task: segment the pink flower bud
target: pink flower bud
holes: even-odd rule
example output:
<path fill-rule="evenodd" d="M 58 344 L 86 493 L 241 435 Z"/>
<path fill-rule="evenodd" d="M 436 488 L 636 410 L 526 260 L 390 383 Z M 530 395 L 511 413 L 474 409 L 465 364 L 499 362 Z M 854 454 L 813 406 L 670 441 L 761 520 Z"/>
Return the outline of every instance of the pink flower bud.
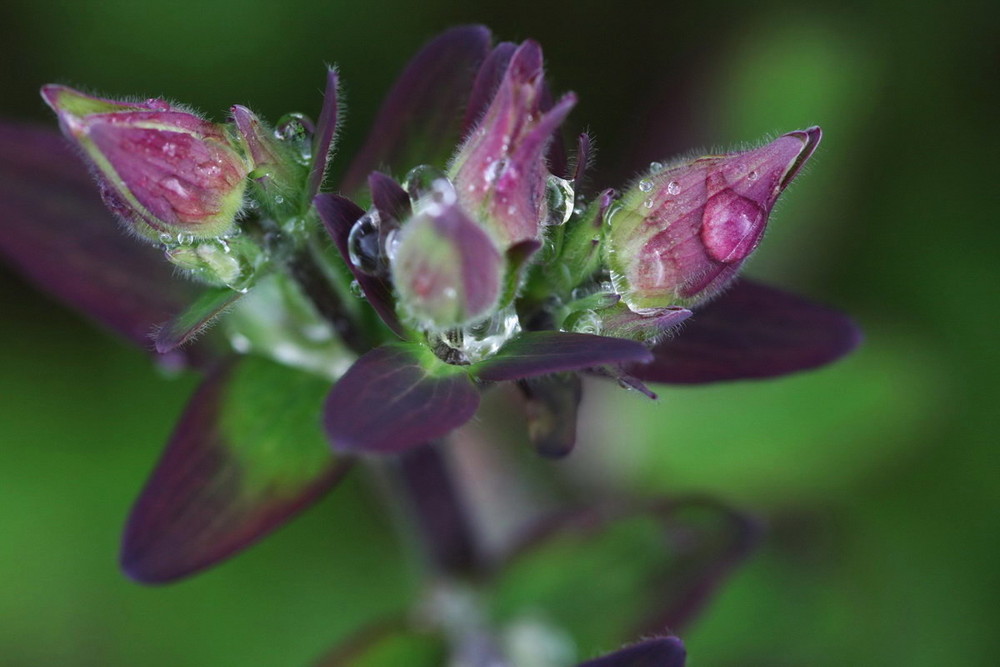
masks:
<path fill-rule="evenodd" d="M 249 166 L 231 142 L 223 126 L 211 123 L 190 112 L 160 100 L 151 100 L 141 103 L 119 102 L 92 97 L 63 86 L 49 85 L 42 88 L 42 97 L 58 115 L 63 133 L 80 147 L 98 179 L 105 203 L 139 235 L 154 242 L 166 235 L 205 238 L 221 236 L 230 230 L 241 206 Z"/>
<path fill-rule="evenodd" d="M 768 217 L 779 195 L 814 151 L 822 136 L 819 127 L 788 133 L 759 148 L 745 152 L 707 156 L 653 173 L 639 180 L 608 213 L 608 263 L 616 291 L 634 312 L 645 312 L 670 306 L 690 307 L 714 296 L 734 279 L 744 260 L 755 250 L 764 233 Z"/>
<path fill-rule="evenodd" d="M 541 49 L 537 43 L 528 40 L 514 52 L 494 98 L 478 125 L 456 156 L 449 171 L 462 207 L 482 223 L 496 243 L 504 249 L 522 241 L 540 239 L 547 214 L 547 181 L 549 173 L 545 160 L 546 150 L 554 133 L 575 104 L 576 97 L 569 93 L 548 110 L 542 107 L 546 96 Z"/>

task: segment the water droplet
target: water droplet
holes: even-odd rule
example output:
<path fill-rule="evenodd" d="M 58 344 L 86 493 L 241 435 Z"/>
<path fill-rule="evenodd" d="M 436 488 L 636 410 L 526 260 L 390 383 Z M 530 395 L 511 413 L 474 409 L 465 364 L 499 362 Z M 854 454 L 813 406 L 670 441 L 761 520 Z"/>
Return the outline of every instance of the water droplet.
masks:
<path fill-rule="evenodd" d="M 604 214 L 604 222 L 609 227 L 613 225 L 613 218 L 622 210 L 623 206 L 618 200 L 608 207 Z"/>
<path fill-rule="evenodd" d="M 286 143 L 295 149 L 296 156 L 302 164 L 308 163 L 312 158 L 312 144 L 314 125 L 308 117 L 300 113 L 289 113 L 279 118 L 274 131 L 274 135 L 278 140 Z"/>
<path fill-rule="evenodd" d="M 651 197 L 644 200 L 643 205 L 645 208 L 650 209 L 653 207 L 654 201 L 652 197 Z"/>
<path fill-rule="evenodd" d="M 466 327 L 462 331 L 462 342 L 461 349 L 470 363 L 475 363 L 496 353 L 502 345 L 515 336 L 521 331 L 520 323 L 514 306 L 509 306 L 486 319 Z"/>
<path fill-rule="evenodd" d="M 752 170 L 747 174 L 747 179 L 752 182 L 757 180 L 759 176 L 758 172 L 756 170 Z"/>
<path fill-rule="evenodd" d="M 350 282 L 349 288 L 352 295 L 357 298 L 364 298 L 364 292 L 358 280 L 355 279 Z"/>
<path fill-rule="evenodd" d="M 387 262 L 391 264 L 395 259 L 400 242 L 400 231 L 396 228 L 392 228 L 387 234 L 384 243 L 384 247 L 383 251 Z"/>
<path fill-rule="evenodd" d="M 547 194 L 548 214 L 547 225 L 563 225 L 572 217 L 575 200 L 575 193 L 571 183 L 567 180 L 551 175 L 547 178 Z"/>
<path fill-rule="evenodd" d="M 667 193 L 671 195 L 675 195 L 679 194 L 681 190 L 680 185 L 677 181 L 672 181 L 668 182 L 667 189 Z"/>
<path fill-rule="evenodd" d="M 410 170 L 403 179 L 403 186 L 409 195 L 411 200 L 415 202 L 431 191 L 436 180 L 446 179 L 445 173 L 435 167 L 428 165 L 418 165 Z"/>
<path fill-rule="evenodd" d="M 648 179 L 643 179 L 639 181 L 638 186 L 639 190 L 643 192 L 650 192 L 653 188 L 653 182 Z"/>
<path fill-rule="evenodd" d="M 234 351 L 240 354 L 245 354 L 249 352 L 251 348 L 251 342 L 245 335 L 238 333 L 234 333 L 230 335 L 229 340 L 230 344 Z"/>
<path fill-rule="evenodd" d="M 348 253 L 351 264 L 361 272 L 371 275 L 377 274 L 380 268 L 379 225 L 379 219 L 377 211 L 371 210 L 359 218 L 351 228 L 348 238 Z"/>
<path fill-rule="evenodd" d="M 173 244 L 173 236 L 170 234 L 162 231 L 159 235 L 159 239 L 163 244 L 168 246 Z"/>
<path fill-rule="evenodd" d="M 281 205 L 285 202 L 285 198 L 281 195 L 275 195 L 274 200 L 275 204 L 280 205 Z"/>
<path fill-rule="evenodd" d="M 650 172 L 655 173 L 661 171 L 664 167 L 663 163 L 655 161 L 650 163 Z"/>
<path fill-rule="evenodd" d="M 583 310 L 575 313 L 568 318 L 566 324 L 570 331 L 595 335 L 599 335 L 602 330 L 602 321 L 595 311 L 591 310 Z"/>

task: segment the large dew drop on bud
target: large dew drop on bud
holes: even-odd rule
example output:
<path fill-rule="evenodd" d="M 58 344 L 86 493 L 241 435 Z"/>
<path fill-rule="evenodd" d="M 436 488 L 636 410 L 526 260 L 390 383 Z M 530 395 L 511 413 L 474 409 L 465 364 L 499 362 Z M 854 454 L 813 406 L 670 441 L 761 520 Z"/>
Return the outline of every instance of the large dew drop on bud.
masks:
<path fill-rule="evenodd" d="M 734 280 L 744 260 L 754 251 L 763 236 L 770 213 L 778 197 L 817 147 L 822 134 L 818 126 L 805 130 L 788 133 L 759 148 L 743 152 L 702 157 L 677 166 L 657 171 L 639 180 L 608 213 L 608 263 L 615 289 L 633 312 L 644 313 L 671 306 L 691 307 L 712 297 Z"/>

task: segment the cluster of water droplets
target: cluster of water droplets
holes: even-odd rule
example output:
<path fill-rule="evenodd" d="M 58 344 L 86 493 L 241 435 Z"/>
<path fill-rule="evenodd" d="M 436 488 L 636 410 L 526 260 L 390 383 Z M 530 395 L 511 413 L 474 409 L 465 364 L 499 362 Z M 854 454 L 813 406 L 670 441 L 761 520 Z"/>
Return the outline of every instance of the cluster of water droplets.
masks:
<path fill-rule="evenodd" d="M 195 277 L 212 284 L 221 284 L 241 293 L 246 293 L 254 280 L 259 253 L 249 251 L 256 247 L 251 243 L 245 243 L 238 228 L 226 236 L 209 239 L 196 239 L 193 235 L 180 233 L 173 235 L 162 232 L 159 237 L 161 247 L 167 260 L 176 266 L 187 271 Z"/>

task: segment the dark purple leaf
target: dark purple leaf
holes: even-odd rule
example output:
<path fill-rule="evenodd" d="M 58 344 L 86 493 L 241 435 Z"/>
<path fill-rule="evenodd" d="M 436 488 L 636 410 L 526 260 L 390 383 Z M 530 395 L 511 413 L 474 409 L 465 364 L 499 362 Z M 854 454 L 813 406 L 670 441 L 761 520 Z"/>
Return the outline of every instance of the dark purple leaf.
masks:
<path fill-rule="evenodd" d="M 432 360 L 433 369 L 425 368 L 418 356 L 425 350 L 400 344 L 382 346 L 362 356 L 334 386 L 327 398 L 325 408 L 325 423 L 327 435 L 333 448 L 338 451 L 380 454 L 398 453 L 444 436 L 470 419 L 478 407 L 479 393 L 463 367 L 450 367 L 437 360 Z"/>
<path fill-rule="evenodd" d="M 518 385 L 526 399 L 526 415 L 529 439 L 540 455 L 552 458 L 560 458 L 569 454 L 575 445 L 578 407 L 582 397 L 582 382 L 576 373 L 548 375 L 528 380 L 519 380 Z"/>
<path fill-rule="evenodd" d="M 407 335 L 395 312 L 394 301 L 390 287 L 381 278 L 363 273 L 353 266 L 349 256 L 348 239 L 351 228 L 358 219 L 364 215 L 364 211 L 350 200 L 342 196 L 330 194 L 320 194 L 314 200 L 315 207 L 328 232 L 345 262 L 364 293 L 367 300 L 385 324 L 395 333 L 403 339 Z"/>
<path fill-rule="evenodd" d="M 154 343 L 156 351 L 161 354 L 169 353 L 193 339 L 214 323 L 214 321 L 245 294 L 226 287 L 206 290 L 196 301 L 184 311 L 161 326 L 154 336 Z"/>
<path fill-rule="evenodd" d="M 665 340 L 653 348 L 655 359 L 648 365 L 628 367 L 629 373 L 644 381 L 683 384 L 693 384 L 730 380 L 774 377 L 827 364 L 850 352 L 861 340 L 860 330 L 847 316 L 837 311 L 785 292 L 743 279 L 716 300 L 697 310 L 675 337 Z"/>
<path fill-rule="evenodd" d="M 25 125 L 0 124 L 0 255 L 39 288 L 146 349 L 152 349 L 151 333 L 154 327 L 184 309 L 197 293 L 197 286 L 177 278 L 161 252 L 128 237 L 102 203 L 97 188 L 82 163 L 56 131 Z"/>
<path fill-rule="evenodd" d="M 131 512 L 124 536 L 121 557 L 122 567 L 129 576 L 143 583 L 164 583 L 204 569 L 252 544 L 322 496 L 346 471 L 348 463 L 331 455 L 320 425 L 321 402 L 329 385 L 326 381 L 257 357 L 248 357 L 209 376 L 189 402 L 161 458 Z"/>
<path fill-rule="evenodd" d="M 675 637 L 661 637 L 663 638 L 648 639 L 619 650 L 608 655 L 581 663 L 578 667 L 684 667 L 686 660 L 686 651 L 681 641 Z"/>
<path fill-rule="evenodd" d="M 313 143 L 313 163 L 310 171 L 306 196 L 306 201 L 310 201 L 318 192 L 324 179 L 334 146 L 335 138 L 339 123 L 339 76 L 336 68 L 329 68 L 327 72 L 327 80 L 322 108 L 317 123 Z"/>
<path fill-rule="evenodd" d="M 369 173 L 382 168 L 390 173 L 406 170 L 419 164 L 443 166 L 460 139 L 464 111 L 477 70 L 489 52 L 491 37 L 489 30 L 482 26 L 461 26 L 446 31 L 424 46 L 410 62 L 387 96 L 370 131 L 366 142 L 351 164 L 341 184 L 341 190 L 348 194 L 356 193 Z"/>
<path fill-rule="evenodd" d="M 478 123 L 492 100 L 505 74 L 512 56 L 517 48 L 517 44 L 510 42 L 502 42 L 493 49 L 482 64 L 476 76 L 469 99 L 462 131 L 463 136 L 467 135 Z"/>
<path fill-rule="evenodd" d="M 633 341 L 585 334 L 554 331 L 525 332 L 502 347 L 496 355 L 473 366 L 474 374 L 482 380 L 491 381 L 501 381 L 532 377 L 556 372 L 578 370 L 610 364 L 633 362 L 643 363 L 652 359 L 652 353 L 643 344 Z"/>

